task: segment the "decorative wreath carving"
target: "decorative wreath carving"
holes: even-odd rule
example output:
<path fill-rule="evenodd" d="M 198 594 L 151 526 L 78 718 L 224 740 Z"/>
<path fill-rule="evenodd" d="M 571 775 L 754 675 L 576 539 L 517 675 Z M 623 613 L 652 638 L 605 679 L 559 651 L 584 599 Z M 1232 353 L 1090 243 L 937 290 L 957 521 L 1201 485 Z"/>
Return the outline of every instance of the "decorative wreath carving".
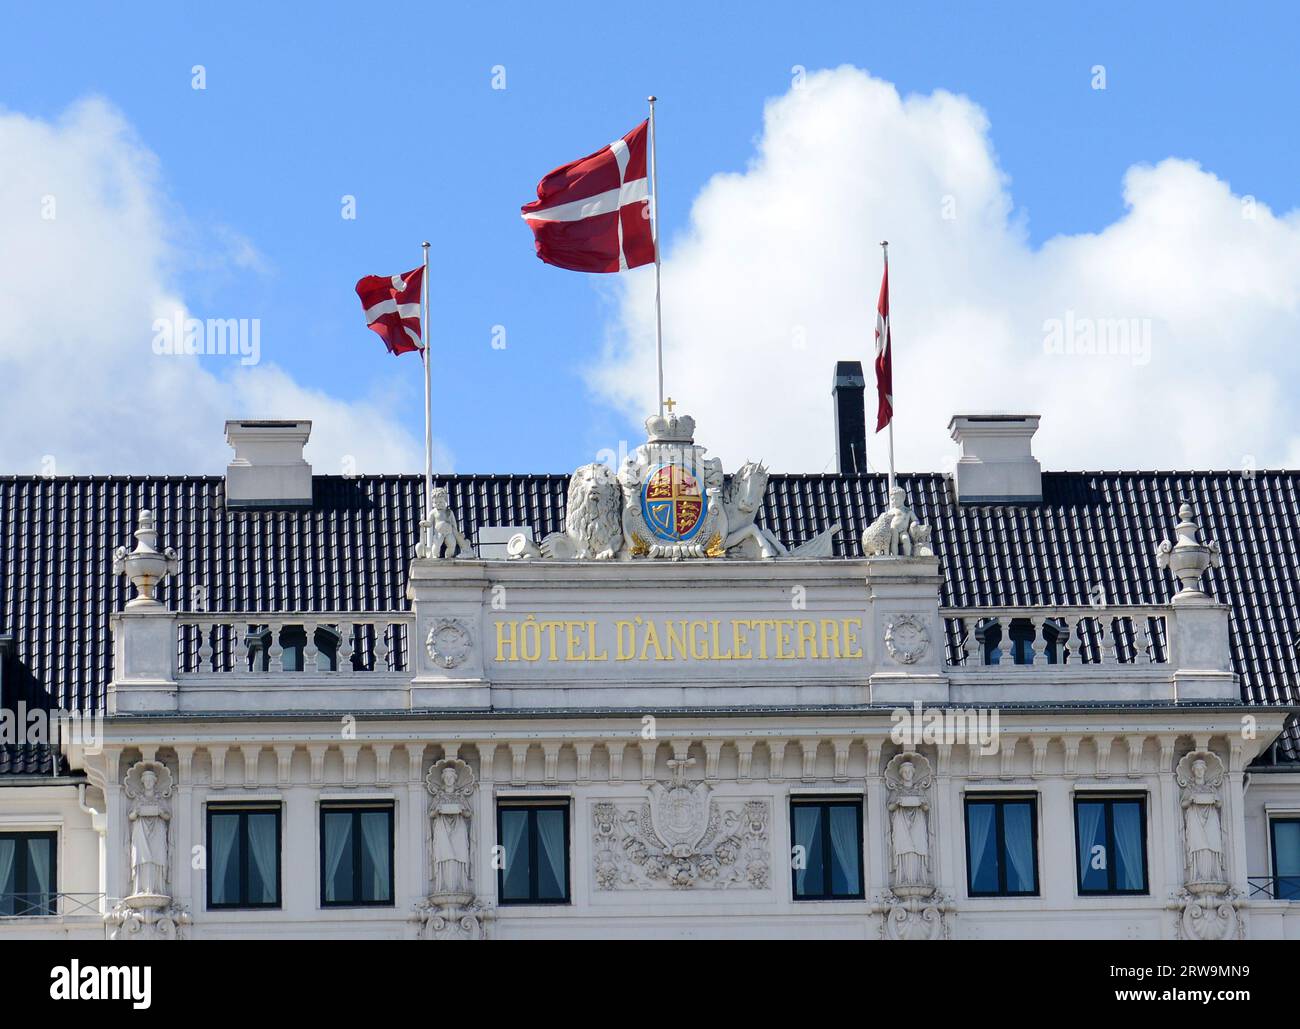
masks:
<path fill-rule="evenodd" d="M 472 633 L 466 623 L 460 619 L 452 618 L 439 618 L 434 621 L 426 639 L 426 648 L 432 661 L 444 668 L 450 669 L 461 665 L 470 655 L 473 645 Z"/>
<path fill-rule="evenodd" d="M 913 664 L 926 654 L 930 644 L 930 633 L 924 622 L 917 616 L 910 614 L 897 615 L 888 625 L 884 635 L 885 645 L 891 657 L 902 664 Z"/>

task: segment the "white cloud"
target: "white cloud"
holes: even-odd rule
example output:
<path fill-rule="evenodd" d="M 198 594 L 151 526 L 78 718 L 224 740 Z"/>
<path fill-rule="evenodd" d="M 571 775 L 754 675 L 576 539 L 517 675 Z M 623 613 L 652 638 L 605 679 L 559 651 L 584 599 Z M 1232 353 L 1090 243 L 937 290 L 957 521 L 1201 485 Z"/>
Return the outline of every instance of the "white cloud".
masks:
<path fill-rule="evenodd" d="M 222 470 L 229 455 L 221 429 L 227 417 L 307 417 L 315 423 L 307 454 L 319 473 L 338 473 L 350 455 L 358 471 L 419 471 L 424 447 L 377 403 L 336 397 L 298 384 L 286 371 L 266 363 L 243 368 L 235 358 L 158 356 L 152 348 L 154 320 L 186 309 L 171 280 L 171 268 L 211 261 L 182 251 L 173 230 L 184 218 L 166 198 L 157 161 L 117 111 L 101 100 L 80 102 L 54 123 L 0 111 L 0 217 L 4 244 L 0 252 L 0 375 L 4 390 L 0 420 L 0 470 L 7 472 L 210 472 Z M 265 265 L 254 244 L 226 226 L 213 227 L 214 249 L 228 267 L 256 274 Z M 448 467 L 449 457 L 440 451 L 437 467 Z"/>
<path fill-rule="evenodd" d="M 818 73 L 766 106 L 764 131 L 746 172 L 716 175 L 695 199 L 688 231 L 667 243 L 663 275 L 666 387 L 699 422 L 698 439 L 731 465 L 748 456 L 765 458 L 776 470 L 832 470 L 834 453 L 830 382 L 834 360 L 858 357 L 869 370 L 869 415 L 874 416 L 874 384 L 870 372 L 882 239 L 890 239 L 899 469 L 939 469 L 956 453 L 945 428 L 952 413 L 1009 409 L 1044 415 L 1035 449 L 1047 468 L 1238 468 L 1248 454 L 1260 468 L 1295 462 L 1300 451 L 1300 410 L 1291 399 L 1300 361 L 1300 214 L 1275 215 L 1262 203 L 1251 205 L 1212 174 L 1183 159 L 1130 168 L 1123 183 L 1126 213 L 1099 233 L 1055 237 L 1037 249 L 1028 244 L 994 151 L 987 117 L 973 101 L 943 92 L 901 98 L 892 85 L 848 67 Z M 605 361 L 590 377 L 598 393 L 638 420 L 654 406 L 653 280 L 626 275 Z M 1065 327 L 1118 330 L 1120 320 L 1136 319 L 1138 353 L 1100 357 L 1046 352 L 1050 319 Z M 873 468 L 887 465 L 885 434 L 867 441 Z M 1143 363 L 1140 333 L 1150 331 L 1149 361 Z"/>

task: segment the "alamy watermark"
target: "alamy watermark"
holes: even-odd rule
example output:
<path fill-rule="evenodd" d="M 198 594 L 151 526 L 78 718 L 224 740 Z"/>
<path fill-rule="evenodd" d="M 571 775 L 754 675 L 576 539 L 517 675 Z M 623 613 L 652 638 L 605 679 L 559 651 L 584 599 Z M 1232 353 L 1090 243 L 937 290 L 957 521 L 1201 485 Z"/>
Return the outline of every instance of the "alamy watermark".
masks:
<path fill-rule="evenodd" d="M 1127 357 L 1135 367 L 1150 364 L 1152 331 L 1151 320 L 1146 318 L 1123 318 L 1103 319 L 1076 317 L 1074 310 L 1066 310 L 1064 319 L 1050 318 L 1043 322 L 1044 352 L 1051 355 L 1102 357 Z"/>
<path fill-rule="evenodd" d="M 891 713 L 891 740 L 899 745 L 914 748 L 920 744 L 974 744 L 979 746 L 981 755 L 991 755 L 999 752 L 999 711 L 995 708 L 924 708 L 920 701 L 914 701 L 911 708 L 896 708 Z"/>
<path fill-rule="evenodd" d="M 62 742 L 84 746 L 90 753 L 98 753 L 103 735 L 103 713 L 86 713 L 79 711 L 47 710 L 40 708 L 29 708 L 25 701 L 20 700 L 14 708 L 0 708 L 0 745 L 57 745 Z"/>
<path fill-rule="evenodd" d="M 254 318 L 209 319 L 187 318 L 182 310 L 177 310 L 171 319 L 161 318 L 155 319 L 152 325 L 152 351 L 158 355 L 195 356 L 238 356 L 241 365 L 252 366 L 260 363 L 260 319 Z"/>

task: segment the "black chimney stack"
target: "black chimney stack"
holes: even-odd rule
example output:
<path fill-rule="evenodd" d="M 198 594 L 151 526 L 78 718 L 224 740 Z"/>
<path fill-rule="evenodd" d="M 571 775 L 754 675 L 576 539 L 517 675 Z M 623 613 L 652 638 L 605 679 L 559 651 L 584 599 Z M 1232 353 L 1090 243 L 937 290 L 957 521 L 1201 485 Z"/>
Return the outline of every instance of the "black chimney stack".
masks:
<path fill-rule="evenodd" d="M 865 381 L 863 367 L 860 361 L 838 361 L 835 367 L 832 392 L 835 402 L 836 438 L 838 467 L 841 474 L 857 474 L 867 472 L 866 449 Z"/>

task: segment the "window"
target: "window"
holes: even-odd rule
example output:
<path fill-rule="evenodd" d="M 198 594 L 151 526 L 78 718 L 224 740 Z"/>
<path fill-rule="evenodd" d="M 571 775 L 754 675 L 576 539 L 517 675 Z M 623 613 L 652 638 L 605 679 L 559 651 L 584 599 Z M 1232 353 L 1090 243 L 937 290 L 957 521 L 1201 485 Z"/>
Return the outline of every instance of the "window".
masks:
<path fill-rule="evenodd" d="M 321 900 L 323 906 L 393 905 L 393 807 L 389 803 L 368 806 L 324 805 L 321 814 Z"/>
<path fill-rule="evenodd" d="M 208 905 L 209 909 L 230 908 L 263 908 L 280 906 L 280 877 L 281 812 L 279 806 L 211 805 L 207 814 L 208 862 Z"/>
<path fill-rule="evenodd" d="M 975 633 L 983 665 L 997 665 L 1005 663 L 1024 665 L 1035 663 L 1033 649 L 1036 641 L 1039 647 L 1038 663 L 1055 664 L 1065 659 L 1063 652 L 1070 641 L 1062 621 L 1046 619 L 1042 624 L 1041 638 L 1036 637 L 1034 625 L 1030 619 L 1011 619 L 1006 627 L 1009 640 L 1003 643 L 1004 624 L 996 620 L 985 620 L 976 627 Z"/>
<path fill-rule="evenodd" d="M 55 903 L 57 893 L 56 878 L 56 832 L 6 832 L 0 834 L 0 916 L 39 916 L 56 914 Z"/>
<path fill-rule="evenodd" d="M 1274 899 L 1300 900 L 1300 817 L 1272 818 L 1270 824 L 1272 863 L 1274 879 Z"/>
<path fill-rule="evenodd" d="M 965 802 L 968 894 L 973 897 L 990 896 L 1036 896 L 1038 891 L 1036 820 L 1036 800 L 1032 797 L 1000 797 L 982 798 L 968 797 Z"/>
<path fill-rule="evenodd" d="M 499 897 L 502 904 L 568 903 L 569 899 L 568 855 L 569 841 L 569 808 L 566 804 L 503 804 L 498 806 L 498 840 L 503 849 L 503 866 L 498 872 Z"/>
<path fill-rule="evenodd" d="M 1080 895 L 1147 894 L 1147 861 L 1145 827 L 1145 799 L 1140 797 L 1098 797 L 1076 796 L 1075 803 L 1078 884 Z"/>
<path fill-rule="evenodd" d="M 862 851 L 862 805 L 860 801 L 797 800 L 791 802 L 791 827 L 794 846 L 802 848 L 792 868 L 793 896 L 796 900 L 857 899 L 863 898 Z"/>
<path fill-rule="evenodd" d="M 299 672 L 304 670 L 306 649 L 306 633 L 303 625 L 286 625 L 281 628 L 278 639 L 281 650 L 281 669 L 286 672 Z M 246 667 L 252 671 L 268 671 L 273 634 L 271 628 L 266 626 L 252 626 L 244 636 L 246 651 Z M 317 626 L 312 637 L 316 649 L 314 671 L 337 671 L 338 650 L 341 638 L 338 632 L 328 626 Z"/>

